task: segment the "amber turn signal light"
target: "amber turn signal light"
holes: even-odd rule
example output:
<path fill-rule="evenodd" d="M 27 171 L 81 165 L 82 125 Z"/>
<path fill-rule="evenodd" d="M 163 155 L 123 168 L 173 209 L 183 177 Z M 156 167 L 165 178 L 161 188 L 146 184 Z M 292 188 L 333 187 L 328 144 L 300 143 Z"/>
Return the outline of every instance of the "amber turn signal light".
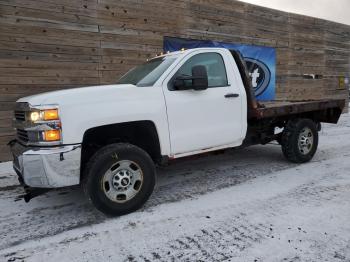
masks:
<path fill-rule="evenodd" d="M 56 109 L 48 109 L 50 110 L 45 110 L 43 111 L 44 115 L 43 117 L 45 121 L 56 120 L 60 119 L 59 118 L 58 114 L 58 110 Z"/>
<path fill-rule="evenodd" d="M 59 141 L 61 139 L 61 135 L 60 130 L 50 130 L 48 131 L 44 131 L 43 134 L 43 140 L 46 141 Z"/>

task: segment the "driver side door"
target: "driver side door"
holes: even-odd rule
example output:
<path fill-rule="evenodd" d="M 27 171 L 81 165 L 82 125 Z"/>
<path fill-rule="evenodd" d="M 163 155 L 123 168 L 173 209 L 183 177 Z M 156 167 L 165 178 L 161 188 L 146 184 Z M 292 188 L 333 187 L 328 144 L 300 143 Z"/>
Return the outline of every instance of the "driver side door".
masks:
<path fill-rule="evenodd" d="M 194 53 L 177 68 L 169 80 L 164 82 L 163 88 L 165 96 L 167 111 L 170 134 L 171 152 L 173 156 L 190 154 L 190 152 L 200 151 L 204 150 L 208 151 L 213 148 L 220 147 L 228 147 L 240 144 L 242 140 L 242 111 L 241 98 L 238 88 L 231 85 L 234 80 L 227 75 L 226 64 L 223 54 L 219 51 L 213 52 Z M 193 67 L 200 65 L 206 68 L 208 76 L 208 88 L 204 90 L 195 90 L 191 89 L 191 80 L 187 80 L 188 89 L 180 90 L 176 90 L 174 86 L 174 82 L 177 76 L 187 76 L 191 77 Z"/>

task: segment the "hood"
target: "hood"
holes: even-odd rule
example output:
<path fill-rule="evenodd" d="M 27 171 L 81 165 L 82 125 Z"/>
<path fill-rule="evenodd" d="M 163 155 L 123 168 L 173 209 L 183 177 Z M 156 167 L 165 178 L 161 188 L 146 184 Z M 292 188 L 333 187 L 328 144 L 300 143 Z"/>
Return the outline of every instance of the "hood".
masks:
<path fill-rule="evenodd" d="M 95 86 L 79 88 L 75 88 L 62 90 L 43 93 L 26 97 L 21 98 L 16 102 L 27 102 L 33 106 L 45 105 L 56 104 L 60 105 L 71 104 L 82 104 L 101 101 L 106 101 L 112 99 L 116 100 L 116 95 L 121 96 L 125 95 L 129 96 L 133 93 L 138 92 L 139 88 L 133 85 L 128 84 L 124 84 L 120 85 L 114 84 L 116 85 L 107 85 Z"/>

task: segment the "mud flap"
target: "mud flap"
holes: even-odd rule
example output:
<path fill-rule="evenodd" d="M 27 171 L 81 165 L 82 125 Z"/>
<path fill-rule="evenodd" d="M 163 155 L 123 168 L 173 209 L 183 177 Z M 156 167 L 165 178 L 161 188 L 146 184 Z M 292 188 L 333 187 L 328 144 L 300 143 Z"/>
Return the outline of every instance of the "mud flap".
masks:
<path fill-rule="evenodd" d="M 25 194 L 17 196 L 15 199 L 15 201 L 23 200 L 27 203 L 32 199 L 36 197 L 44 194 L 50 191 L 52 189 L 35 188 L 24 188 L 25 192 Z"/>

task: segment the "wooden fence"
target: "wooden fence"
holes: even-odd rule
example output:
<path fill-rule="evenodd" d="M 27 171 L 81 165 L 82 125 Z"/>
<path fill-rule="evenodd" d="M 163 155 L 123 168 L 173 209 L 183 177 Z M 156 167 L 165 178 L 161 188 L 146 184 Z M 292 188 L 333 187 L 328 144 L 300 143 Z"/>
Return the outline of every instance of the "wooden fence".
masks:
<path fill-rule="evenodd" d="M 10 156 L 6 143 L 13 138 L 14 132 L 11 126 L 14 102 L 21 97 L 41 92 L 65 88 L 112 83 L 131 67 L 162 51 L 163 37 L 169 36 L 198 39 L 208 39 L 227 42 L 270 46 L 277 48 L 277 80 L 276 91 L 277 99 L 310 99 L 332 97 L 346 97 L 346 86 L 338 81 L 349 73 L 350 55 L 350 26 L 313 18 L 278 11 L 231 0 L 181 0 L 177 1 L 165 0 L 40 0 L 0 0 L 0 161 L 9 160 Z M 306 79 L 303 74 L 318 74 L 320 79 Z"/>

